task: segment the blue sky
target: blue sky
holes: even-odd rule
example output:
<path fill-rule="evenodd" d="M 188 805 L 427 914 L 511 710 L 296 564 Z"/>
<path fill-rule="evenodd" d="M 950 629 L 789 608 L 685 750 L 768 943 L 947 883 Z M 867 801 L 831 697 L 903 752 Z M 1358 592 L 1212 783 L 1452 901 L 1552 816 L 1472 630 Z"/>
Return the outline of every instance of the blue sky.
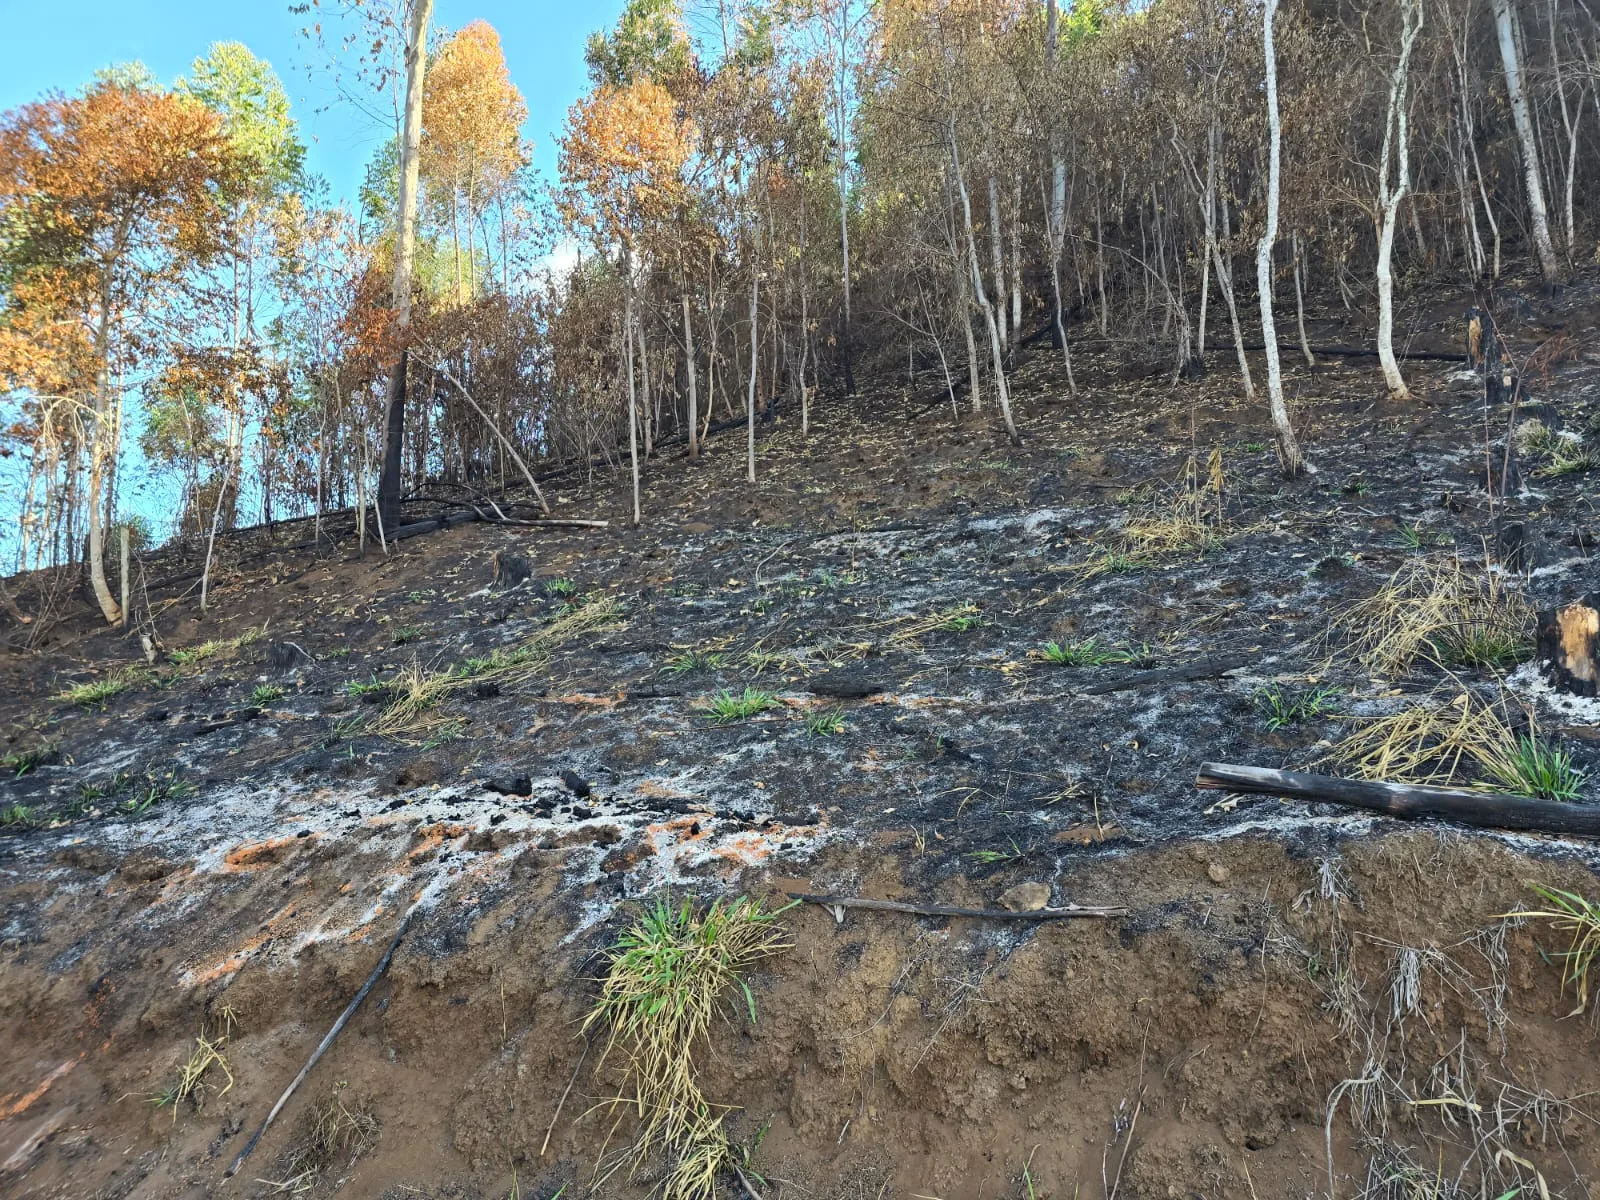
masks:
<path fill-rule="evenodd" d="M 139 59 L 168 84 L 214 41 L 240 41 L 273 65 L 289 93 L 308 149 L 308 168 L 328 179 L 336 196 L 353 200 L 367 158 L 389 132 L 334 97 L 322 52 L 298 34 L 307 19 L 290 14 L 288 0 L 0 0 L 0 111 L 37 98 L 48 90 L 76 91 L 102 66 Z M 481 17 L 500 32 L 512 78 L 526 99 L 530 116 L 523 133 L 535 143 L 535 163 L 548 178 L 555 174 L 555 139 L 569 105 L 587 89 L 582 45 L 591 30 L 613 25 L 624 0 L 436 0 L 434 23 L 454 29 Z"/>

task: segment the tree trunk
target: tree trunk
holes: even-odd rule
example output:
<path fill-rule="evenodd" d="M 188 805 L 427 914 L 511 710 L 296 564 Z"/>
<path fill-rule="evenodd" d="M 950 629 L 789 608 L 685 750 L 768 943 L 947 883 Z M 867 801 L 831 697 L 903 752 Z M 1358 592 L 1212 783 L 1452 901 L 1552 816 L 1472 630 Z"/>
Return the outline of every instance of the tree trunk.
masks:
<path fill-rule="evenodd" d="M 682 306 L 688 393 L 687 397 L 688 411 L 688 456 L 691 462 L 697 460 L 699 455 L 697 385 L 691 317 L 690 296 L 685 292 L 682 296 Z"/>
<path fill-rule="evenodd" d="M 1009 438 L 1014 445 L 1021 444 L 1012 416 L 1004 367 L 1001 326 L 996 318 L 995 307 L 988 296 L 983 282 L 969 195 L 961 169 L 953 115 L 948 129 L 953 171 L 964 217 L 972 288 L 984 314 L 990 340 L 998 403 Z"/>
<path fill-rule="evenodd" d="M 759 343 L 760 339 L 758 317 L 759 271 L 757 261 L 751 261 L 751 288 L 749 321 L 750 329 L 750 371 L 747 390 L 747 480 L 752 484 L 756 482 L 755 430 L 756 422 L 756 412 L 755 405 L 757 386 Z M 759 232 L 756 236 L 759 242 Z"/>
<path fill-rule="evenodd" d="M 1521 152 L 1533 240 L 1545 282 L 1551 285 L 1560 279 L 1560 270 L 1551 239 L 1534 129 L 1522 82 L 1514 29 L 1514 17 L 1510 0 L 1491 0 L 1508 95 Z"/>
<path fill-rule="evenodd" d="M 406 396 L 407 344 L 411 315 L 411 296 L 415 259 L 419 162 L 427 32 L 434 0 L 411 0 L 411 18 L 405 51 L 406 87 L 400 145 L 400 170 L 392 302 L 400 353 L 391 373 L 388 391 L 383 462 L 377 505 L 381 525 L 398 526 Z"/>
<path fill-rule="evenodd" d="M 1404 400 L 1410 396 L 1393 351 L 1393 294 L 1392 251 L 1398 211 L 1410 188 L 1409 151 L 1409 61 L 1425 17 L 1420 0 L 1401 0 L 1402 32 L 1401 50 L 1391 80 L 1378 176 L 1378 199 L 1381 212 L 1376 270 L 1379 305 L 1377 347 L 1380 364 L 1391 399 Z M 1394 186 L 1389 181 L 1391 158 L 1396 164 Z"/>
<path fill-rule="evenodd" d="M 1297 232 L 1292 235 L 1294 280 L 1296 299 L 1296 321 L 1300 346 L 1307 365 L 1314 368 L 1317 364 L 1306 333 L 1304 314 L 1304 295 L 1302 265 L 1303 254 L 1300 240 Z"/>
<path fill-rule="evenodd" d="M 123 614 L 109 588 L 104 567 L 104 516 L 101 503 L 109 474 L 114 470 L 115 455 L 110 444 L 111 408 L 110 340 L 112 291 L 108 273 L 101 290 L 101 309 L 97 326 L 96 347 L 99 359 L 95 403 L 94 431 L 90 447 L 89 493 L 87 500 L 88 531 L 91 586 L 107 625 L 120 625 Z"/>
<path fill-rule="evenodd" d="M 991 170 L 987 180 L 989 238 L 994 291 L 995 312 L 994 317 L 1002 350 L 1008 345 L 1007 315 L 1005 306 L 1006 292 L 1001 211 L 996 181 Z"/>
<path fill-rule="evenodd" d="M 1291 478 L 1300 474 L 1306 467 L 1288 415 L 1282 384 L 1280 359 L 1275 330 L 1272 297 L 1272 251 L 1277 232 L 1281 166 L 1281 126 L 1278 102 L 1273 26 L 1278 0 L 1267 0 L 1263 20 L 1269 148 L 1265 227 L 1257 244 L 1257 282 L 1266 362 L 1270 411 L 1275 428 L 1278 456 L 1283 473 Z"/>
<path fill-rule="evenodd" d="M 625 249 L 624 260 L 626 273 L 624 326 L 622 340 L 625 348 L 623 365 L 627 375 L 627 389 L 630 465 L 632 490 L 633 524 L 637 526 L 641 523 L 640 483 L 638 445 L 638 422 L 634 372 L 634 346 L 632 332 L 634 309 L 631 257 Z"/>

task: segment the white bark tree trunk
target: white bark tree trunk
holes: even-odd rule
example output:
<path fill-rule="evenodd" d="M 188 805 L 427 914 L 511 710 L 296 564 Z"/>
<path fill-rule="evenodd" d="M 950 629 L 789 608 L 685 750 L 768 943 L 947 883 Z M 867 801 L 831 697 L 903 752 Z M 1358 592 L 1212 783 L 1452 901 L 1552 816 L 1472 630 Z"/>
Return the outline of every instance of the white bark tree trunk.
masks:
<path fill-rule="evenodd" d="M 1535 134 L 1526 95 L 1522 83 L 1511 0 L 1492 0 L 1497 36 L 1511 109 L 1521 151 L 1533 239 L 1542 274 L 1547 284 L 1557 282 L 1560 277 L 1560 270 L 1551 239 Z"/>
<path fill-rule="evenodd" d="M 988 176 L 989 235 L 996 309 L 995 318 L 1002 350 L 1008 343 L 1008 334 L 1005 301 L 1006 294 L 1001 211 L 996 181 L 992 172 Z"/>
<path fill-rule="evenodd" d="M 1257 245 L 1256 259 L 1258 291 L 1266 362 L 1270 410 L 1275 429 L 1279 461 L 1285 476 L 1298 476 L 1306 467 L 1291 424 L 1284 396 L 1272 306 L 1272 249 L 1277 233 L 1281 164 L 1281 124 L 1278 104 L 1273 25 L 1278 0 L 1267 0 L 1264 13 L 1264 49 L 1269 139 L 1269 156 L 1265 227 Z"/>
<path fill-rule="evenodd" d="M 953 116 L 948 129 L 953 171 L 964 218 L 971 282 L 976 297 L 984 314 L 990 340 L 998 403 L 1008 435 L 1014 445 L 1021 441 L 1013 420 L 1004 367 L 1002 317 L 997 322 L 995 305 L 991 301 L 984 286 L 969 195 L 961 169 Z"/>
<path fill-rule="evenodd" d="M 1378 201 L 1380 216 L 1376 277 L 1379 303 L 1377 349 L 1380 365 L 1391 398 L 1402 400 L 1410 396 L 1393 351 L 1393 290 L 1392 251 L 1399 207 L 1409 191 L 1409 61 L 1425 18 L 1421 0 L 1401 0 L 1402 32 L 1401 49 L 1391 78 L 1378 176 Z M 1390 182 L 1391 161 L 1395 165 L 1394 182 Z"/>

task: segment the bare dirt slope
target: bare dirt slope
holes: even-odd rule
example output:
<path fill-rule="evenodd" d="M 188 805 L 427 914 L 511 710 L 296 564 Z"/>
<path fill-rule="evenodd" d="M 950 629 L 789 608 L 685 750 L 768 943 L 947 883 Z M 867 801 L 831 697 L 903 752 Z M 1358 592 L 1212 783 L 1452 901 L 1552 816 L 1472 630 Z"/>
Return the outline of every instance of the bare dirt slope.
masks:
<path fill-rule="evenodd" d="M 617 1092 L 616 1063 L 578 1035 L 609 945 L 650 898 L 815 891 L 985 906 L 1022 881 L 1048 884 L 1055 902 L 1125 904 L 1125 918 L 1035 924 L 797 908 L 783 915 L 790 949 L 765 963 L 704 1054 L 705 1081 L 764 1196 L 1540 1196 L 1585 1196 L 1600 1171 L 1593 1030 L 1561 988 L 1562 937 L 1546 923 L 1502 918 L 1532 901 L 1528 880 L 1596 895 L 1590 845 L 1403 826 L 1314 806 L 1195 792 L 1201 760 L 1310 767 L 1352 723 L 1445 685 L 1525 703 L 1582 769 L 1600 773 L 1600 706 L 1553 696 L 1530 665 L 1431 667 L 1377 679 L 1326 638 L 1334 614 L 1418 557 L 1519 555 L 1528 598 L 1541 606 L 1596 590 L 1594 473 L 1541 474 L 1529 455 L 1523 496 L 1487 507 L 1484 416 L 1476 383 L 1451 363 L 1412 364 L 1417 402 L 1390 405 L 1362 359 L 1290 371 L 1315 475 L 1286 485 L 1276 475 L 1261 412 L 1233 405 L 1228 377 L 1174 389 L 1089 350 L 1076 363 L 1083 395 L 1069 398 L 1047 353 L 1018 369 L 1021 448 L 919 385 L 823 406 L 808 438 L 786 418 L 763 433 L 759 485 L 744 485 L 739 444 L 715 442 L 705 462 L 664 461 L 647 476 L 645 527 L 629 529 L 614 477 L 567 475 L 551 484 L 561 512 L 612 517 L 608 531 L 463 527 L 401 543 L 389 558 L 236 544 L 214 614 L 196 620 L 182 562 L 155 556 L 144 568 L 166 659 L 150 669 L 131 638 L 70 621 L 33 652 L 4 659 L 0 1019 L 0 1190 L 16 1196 L 607 1196 L 646 1195 L 655 1181 L 595 1171 L 632 1128 L 596 1105 Z M 414 914 L 391 969 L 233 1182 L 222 1172 L 370 970 L 405 912 Z M 1600 407 L 1600 361 L 1569 353 L 1533 386 L 1546 420 L 1584 437 Z M 1170 519 L 1190 461 L 1204 498 L 1201 539 L 1171 548 L 1142 546 L 1133 533 Z M 1593 329 L 1583 289 L 1530 305 L 1525 342 Z M 198 1096 L 165 1104 L 200 1038 L 220 1052 Z M 529 586 L 489 592 L 490 554 L 512 548 L 534 560 Z M 771 698 L 764 712 L 717 722 L 707 705 L 750 688 Z M 1326 703 L 1274 730 L 1266 705 L 1325 687 Z M 1114 661 L 1052 664 L 1041 648 L 1091 642 Z"/>

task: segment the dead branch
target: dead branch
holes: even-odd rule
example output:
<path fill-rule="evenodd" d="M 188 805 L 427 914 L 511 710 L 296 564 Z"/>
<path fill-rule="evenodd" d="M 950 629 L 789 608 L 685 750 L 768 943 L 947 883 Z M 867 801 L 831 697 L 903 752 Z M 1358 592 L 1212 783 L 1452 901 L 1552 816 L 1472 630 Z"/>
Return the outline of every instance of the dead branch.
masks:
<path fill-rule="evenodd" d="M 1128 908 L 1121 906 L 1087 906 L 1071 905 L 1027 911 L 1013 911 L 1005 909 L 978 909 L 952 906 L 792 892 L 785 892 L 792 899 L 815 904 L 834 911 L 835 920 L 842 921 L 842 910 L 849 908 L 925 915 L 1004 920 L 1046 920 L 1072 918 L 1107 918 L 1126 915 Z"/>
<path fill-rule="evenodd" d="M 1600 837 L 1600 808 L 1507 794 L 1342 778 L 1317 774 L 1229 764 L 1202 763 L 1195 782 L 1198 788 L 1283 796 L 1370 810 L 1403 819 L 1435 818 L 1476 827 Z"/>
<path fill-rule="evenodd" d="M 253 1151 L 276 1117 L 322 1056 L 332 1044 L 372 988 L 388 967 L 392 958 L 416 911 L 414 907 L 407 911 L 382 956 L 366 980 L 273 1107 L 262 1124 L 239 1153 L 225 1173 L 224 1178 L 231 1178 L 236 1175 L 246 1159 Z"/>

